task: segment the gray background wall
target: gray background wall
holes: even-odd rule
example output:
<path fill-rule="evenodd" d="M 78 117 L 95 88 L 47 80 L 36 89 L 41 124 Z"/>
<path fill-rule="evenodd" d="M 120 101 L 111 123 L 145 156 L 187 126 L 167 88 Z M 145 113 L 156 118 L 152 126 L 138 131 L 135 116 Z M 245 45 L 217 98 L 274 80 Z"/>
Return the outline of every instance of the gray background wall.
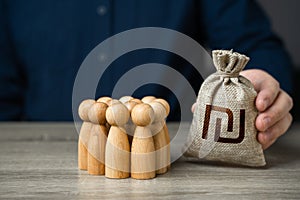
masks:
<path fill-rule="evenodd" d="M 288 50 L 292 57 L 295 66 L 297 70 L 300 70 L 300 38 L 299 40 L 300 34 L 300 0 L 258 0 L 271 19 L 273 24 L 273 29 L 282 37 L 285 44 Z"/>
<path fill-rule="evenodd" d="M 299 40 L 300 34 L 300 0 L 257 0 L 262 6 L 271 19 L 273 26 L 273 30 L 277 32 L 282 39 L 292 58 L 294 65 L 295 72 L 294 75 L 294 90 L 292 94 L 294 105 L 292 112 L 294 121 L 300 122 L 300 104 L 297 102 L 300 102 L 300 93 L 298 89 L 300 85 L 300 38 Z"/>

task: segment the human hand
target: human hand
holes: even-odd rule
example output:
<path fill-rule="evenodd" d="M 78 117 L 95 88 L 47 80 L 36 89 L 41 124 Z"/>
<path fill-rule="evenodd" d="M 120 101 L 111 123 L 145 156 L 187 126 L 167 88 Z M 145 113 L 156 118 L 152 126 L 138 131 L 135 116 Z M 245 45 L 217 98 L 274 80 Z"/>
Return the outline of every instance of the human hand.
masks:
<path fill-rule="evenodd" d="M 291 97 L 284 91 L 280 87 L 279 83 L 270 75 L 266 72 L 261 70 L 255 69 L 250 70 L 246 70 L 241 72 L 241 76 L 242 75 L 251 81 L 254 87 L 258 94 L 255 103 L 259 113 L 257 117 L 255 122 L 258 133 L 257 139 L 261 144 L 264 150 L 266 149 L 274 143 L 279 137 L 285 133 L 291 124 L 292 120 L 292 115 L 289 113 L 293 106 L 293 101 Z"/>
<path fill-rule="evenodd" d="M 261 70 L 255 69 L 251 69 L 249 70 L 245 70 L 241 72 L 241 76 L 242 75 L 251 81 L 254 87 L 258 94 L 255 103 L 259 113 L 256 119 L 255 124 L 258 131 L 257 139 L 264 149 L 266 149 L 272 145 L 279 137 L 285 133 L 291 124 L 292 120 L 292 116 L 290 113 L 290 111 L 293 106 L 293 101 L 291 97 L 284 91 L 280 87 L 278 82 L 270 75 L 266 72 Z M 192 107 L 192 112 L 194 112 L 196 103 Z"/>

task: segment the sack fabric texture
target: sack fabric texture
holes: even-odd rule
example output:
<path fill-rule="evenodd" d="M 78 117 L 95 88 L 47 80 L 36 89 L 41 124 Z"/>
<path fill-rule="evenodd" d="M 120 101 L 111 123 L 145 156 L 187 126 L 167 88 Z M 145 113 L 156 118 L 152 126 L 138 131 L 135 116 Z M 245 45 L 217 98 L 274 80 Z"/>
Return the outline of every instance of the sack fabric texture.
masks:
<path fill-rule="evenodd" d="M 209 76 L 203 83 L 198 94 L 195 110 L 187 142 L 184 148 L 184 156 L 200 159 L 215 161 L 219 161 L 236 164 L 257 167 L 266 165 L 265 159 L 261 145 L 257 142 L 257 131 L 255 127 L 255 122 L 258 112 L 255 106 L 255 99 L 257 94 L 253 86 L 249 80 L 239 74 L 243 69 L 249 60 L 247 56 L 234 52 L 226 50 L 216 50 L 212 51 L 213 61 L 217 71 Z"/>

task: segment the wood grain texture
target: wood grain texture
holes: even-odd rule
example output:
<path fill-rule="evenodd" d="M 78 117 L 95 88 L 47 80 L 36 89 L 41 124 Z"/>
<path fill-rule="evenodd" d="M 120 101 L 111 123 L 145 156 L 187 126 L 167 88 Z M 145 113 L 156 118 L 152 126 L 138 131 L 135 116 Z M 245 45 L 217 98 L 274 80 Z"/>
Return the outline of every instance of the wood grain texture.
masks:
<path fill-rule="evenodd" d="M 134 124 L 135 124 L 138 126 L 147 126 L 152 123 L 152 122 L 154 118 L 154 112 L 152 108 L 149 104 L 143 103 L 139 104 L 136 104 L 138 105 L 134 106 L 131 112 L 131 118 Z"/>
<path fill-rule="evenodd" d="M 144 103 L 149 103 L 155 100 L 157 98 L 153 96 L 146 96 L 144 97 L 140 100 Z"/>
<path fill-rule="evenodd" d="M 167 113 L 166 109 L 162 103 L 155 101 L 153 101 L 148 104 L 153 108 L 155 116 L 153 122 L 150 127 L 152 132 L 154 143 L 156 155 L 156 174 L 163 174 L 167 172 L 169 164 L 170 157 L 168 145 L 170 141 L 167 141 L 168 136 L 166 136 L 167 132 L 164 131 L 165 119 L 167 117 Z"/>
<path fill-rule="evenodd" d="M 87 161 L 88 155 L 88 144 L 90 136 L 91 128 L 92 130 L 93 125 L 91 122 L 85 121 L 84 123 L 83 121 L 81 128 L 78 141 L 78 168 L 82 170 L 87 170 L 88 166 L 88 159 Z"/>
<path fill-rule="evenodd" d="M 172 164 L 172 168 L 168 173 L 149 180 L 137 180 L 129 178 L 120 180 L 108 179 L 103 176 L 91 176 L 85 171 L 77 170 L 77 142 L 78 136 L 73 123 L 0 123 L 0 199 L 130 199 L 231 199 L 300 199 L 300 124 L 295 124 L 288 133 L 279 140 L 269 149 L 265 153 L 267 161 L 267 167 L 258 169 L 201 162 L 187 162 L 182 158 Z M 170 135 L 173 139 L 178 124 L 168 124 Z"/>
<path fill-rule="evenodd" d="M 87 155 L 88 164 L 87 169 L 89 174 L 94 175 L 104 175 L 105 173 L 105 153 L 106 145 L 108 130 L 107 130 L 105 125 L 99 125 L 93 124 L 90 135 L 91 135 L 89 140 L 88 149 L 88 157 Z"/>
<path fill-rule="evenodd" d="M 128 119 L 129 121 L 130 114 L 126 106 L 122 103 L 117 100 L 113 100 L 109 106 L 106 111 L 106 119 L 109 124 L 115 126 L 122 126 L 127 123 Z"/>
<path fill-rule="evenodd" d="M 95 102 L 96 101 L 91 99 L 87 99 L 83 101 L 82 101 L 80 105 L 79 104 L 78 113 L 80 117 L 83 121 L 89 121 L 88 117 L 88 113 L 90 108 Z"/>
<path fill-rule="evenodd" d="M 167 172 L 169 164 L 170 159 L 169 157 L 170 155 L 168 151 L 169 149 L 167 145 L 168 145 L 166 138 L 166 134 L 164 131 L 163 126 L 159 125 L 161 128 L 162 129 L 154 133 L 153 135 L 153 138 L 155 149 L 156 156 L 155 154 L 156 162 L 156 174 L 163 174 Z M 156 126 L 156 124 L 153 125 Z M 151 132 L 153 133 L 153 131 Z"/>
<path fill-rule="evenodd" d="M 149 127 L 145 127 L 137 126 L 135 130 L 134 137 L 132 142 L 131 153 L 131 177 L 137 179 L 150 179 L 155 177 L 156 175 L 155 171 L 156 171 L 155 149 L 154 143 L 151 131 Z"/>
<path fill-rule="evenodd" d="M 120 98 L 119 101 L 123 103 L 125 103 L 131 100 L 132 99 L 134 98 L 130 96 L 124 96 Z"/>
<path fill-rule="evenodd" d="M 116 126 L 111 126 L 108 136 L 105 153 L 105 176 L 109 178 L 127 178 L 129 177 L 130 169 L 130 143 L 129 145 L 128 137 L 124 129 L 120 128 Z"/>

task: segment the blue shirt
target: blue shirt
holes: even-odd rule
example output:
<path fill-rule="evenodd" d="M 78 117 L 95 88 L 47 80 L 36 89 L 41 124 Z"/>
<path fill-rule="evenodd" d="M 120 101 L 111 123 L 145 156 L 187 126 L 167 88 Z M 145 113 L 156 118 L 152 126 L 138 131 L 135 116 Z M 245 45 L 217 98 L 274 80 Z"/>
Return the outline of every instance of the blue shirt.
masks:
<path fill-rule="evenodd" d="M 72 88 L 77 71 L 85 57 L 95 46 L 112 35 L 130 29 L 140 27 L 162 27 L 176 30 L 190 36 L 204 46 L 210 49 L 232 49 L 245 54 L 252 59 L 246 68 L 257 68 L 264 69 L 278 79 L 283 89 L 291 91 L 291 64 L 280 40 L 271 30 L 269 20 L 254 0 L 186 0 L 182 1 L 172 0 L 91 0 L 87 1 L 79 0 L 0 0 L 0 120 L 72 120 Z M 131 53 L 122 57 L 114 65 L 122 64 L 124 71 L 135 65 L 151 62 L 169 64 L 184 74 L 193 85 L 195 91 L 198 91 L 201 84 L 201 77 L 195 77 L 186 65 L 185 61 L 164 52 L 150 50 Z M 169 120 L 179 120 L 178 103 L 171 92 L 155 86 L 150 85 L 137 92 L 135 96 L 140 97 L 150 94 L 169 99 L 172 109 Z M 110 95 L 113 86 L 121 75 L 122 71 L 113 70 L 108 72 L 105 88 L 97 92 L 97 96 Z"/>

